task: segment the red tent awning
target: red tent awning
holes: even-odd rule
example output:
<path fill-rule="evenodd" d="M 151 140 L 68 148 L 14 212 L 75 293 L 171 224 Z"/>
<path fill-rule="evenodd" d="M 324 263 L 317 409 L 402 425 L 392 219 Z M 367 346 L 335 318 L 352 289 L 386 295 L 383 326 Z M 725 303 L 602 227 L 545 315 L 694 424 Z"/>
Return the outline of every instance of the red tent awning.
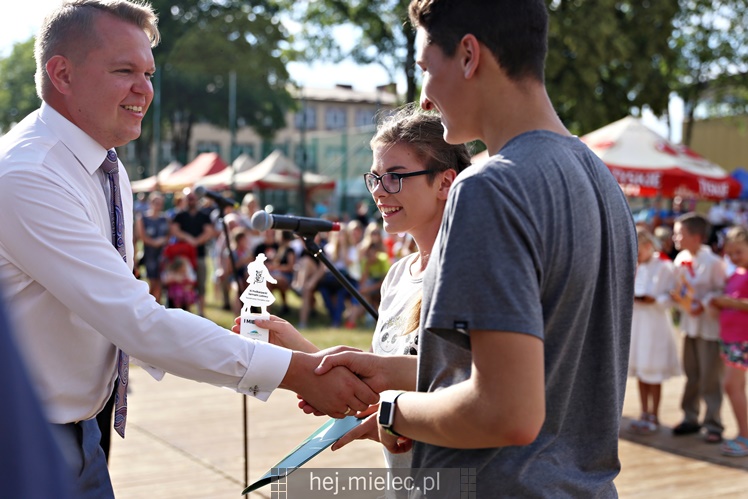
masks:
<path fill-rule="evenodd" d="M 680 197 L 716 200 L 735 198 L 740 195 L 740 184 L 730 177 L 724 169 L 704 158 L 686 146 L 673 144 L 647 127 L 637 118 L 627 117 L 588 134 L 580 138 L 605 162 L 627 195 L 645 197 L 661 196 L 667 198 Z"/>
<path fill-rule="evenodd" d="M 196 181 L 208 175 L 217 173 L 225 169 L 227 165 L 217 153 L 202 153 L 191 162 L 169 176 L 166 180 L 161 183 L 161 189 L 165 191 L 172 192 L 179 191 L 186 187 L 192 187 Z"/>

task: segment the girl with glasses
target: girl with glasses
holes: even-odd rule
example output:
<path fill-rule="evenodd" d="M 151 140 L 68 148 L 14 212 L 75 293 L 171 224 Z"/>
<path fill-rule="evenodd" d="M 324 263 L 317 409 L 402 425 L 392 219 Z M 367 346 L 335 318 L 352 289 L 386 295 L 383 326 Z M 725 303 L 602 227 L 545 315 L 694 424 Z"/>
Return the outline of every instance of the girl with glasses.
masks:
<path fill-rule="evenodd" d="M 439 116 L 420 112 L 413 106 L 406 106 L 380 124 L 376 134 L 370 143 L 373 153 L 372 169 L 363 177 L 382 217 L 384 230 L 390 234 L 407 233 L 414 239 L 418 250 L 394 263 L 382 282 L 379 315 L 372 342 L 372 352 L 387 355 L 416 354 L 421 299 L 422 275 L 428 263 L 430 254 L 439 229 L 449 190 L 458 173 L 470 165 L 470 155 L 465 145 L 449 145 L 443 139 L 444 130 Z M 288 348 L 309 352 L 320 350 L 300 334 L 289 322 L 272 315 L 269 321 L 257 321 L 258 326 L 270 329 L 270 341 Z M 335 443 L 331 449 L 336 450 L 356 439 L 379 440 L 376 416 L 377 407 L 373 406 L 358 416 L 368 416 L 367 420 Z M 396 468 L 410 467 L 411 452 L 393 454 L 385 450 L 385 456 L 388 466 Z M 414 390 L 416 379 L 403 379 L 404 388 Z M 403 440 L 402 445 L 409 448 L 411 444 L 409 440 Z"/>

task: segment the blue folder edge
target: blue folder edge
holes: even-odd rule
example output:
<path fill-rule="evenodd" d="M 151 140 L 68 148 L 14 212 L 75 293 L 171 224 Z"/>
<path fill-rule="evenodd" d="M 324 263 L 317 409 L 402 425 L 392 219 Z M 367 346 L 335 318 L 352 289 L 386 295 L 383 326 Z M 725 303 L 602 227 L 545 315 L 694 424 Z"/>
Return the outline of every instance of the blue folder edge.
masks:
<path fill-rule="evenodd" d="M 311 434 L 307 438 L 267 472 L 258 480 L 247 487 L 241 494 L 244 495 L 281 479 L 293 472 L 339 439 L 348 432 L 363 422 L 366 418 L 359 419 L 354 416 L 349 416 L 341 419 L 330 419 Z"/>

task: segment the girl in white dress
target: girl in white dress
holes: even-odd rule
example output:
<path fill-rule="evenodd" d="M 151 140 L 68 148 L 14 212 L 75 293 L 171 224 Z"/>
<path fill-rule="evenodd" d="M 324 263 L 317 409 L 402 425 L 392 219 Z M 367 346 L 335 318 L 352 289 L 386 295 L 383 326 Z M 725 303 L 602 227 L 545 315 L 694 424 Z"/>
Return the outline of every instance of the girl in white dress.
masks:
<path fill-rule="evenodd" d="M 674 288 L 676 279 L 673 265 L 668 258 L 664 258 L 657 252 L 653 235 L 645 228 L 639 227 L 637 231 L 639 247 L 636 277 L 629 368 L 629 375 L 637 377 L 642 411 L 641 419 L 632 423 L 630 430 L 640 434 L 650 434 L 656 432 L 659 424 L 658 417 L 662 382 L 669 378 L 681 374 L 671 314 L 672 301 L 669 293 Z"/>

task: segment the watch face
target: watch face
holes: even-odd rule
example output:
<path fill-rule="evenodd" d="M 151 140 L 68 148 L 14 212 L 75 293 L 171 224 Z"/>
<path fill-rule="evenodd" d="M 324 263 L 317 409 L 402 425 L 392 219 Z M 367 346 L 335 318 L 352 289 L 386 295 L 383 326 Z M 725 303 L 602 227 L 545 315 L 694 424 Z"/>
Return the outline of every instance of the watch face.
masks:
<path fill-rule="evenodd" d="M 386 418 L 386 414 L 385 416 L 384 412 L 380 411 L 380 413 L 378 416 L 378 424 L 383 426 L 387 424 Z"/>
<path fill-rule="evenodd" d="M 379 425 L 384 426 L 390 426 L 392 418 L 392 408 L 393 406 L 391 402 L 380 402 L 380 410 L 378 418 Z"/>

